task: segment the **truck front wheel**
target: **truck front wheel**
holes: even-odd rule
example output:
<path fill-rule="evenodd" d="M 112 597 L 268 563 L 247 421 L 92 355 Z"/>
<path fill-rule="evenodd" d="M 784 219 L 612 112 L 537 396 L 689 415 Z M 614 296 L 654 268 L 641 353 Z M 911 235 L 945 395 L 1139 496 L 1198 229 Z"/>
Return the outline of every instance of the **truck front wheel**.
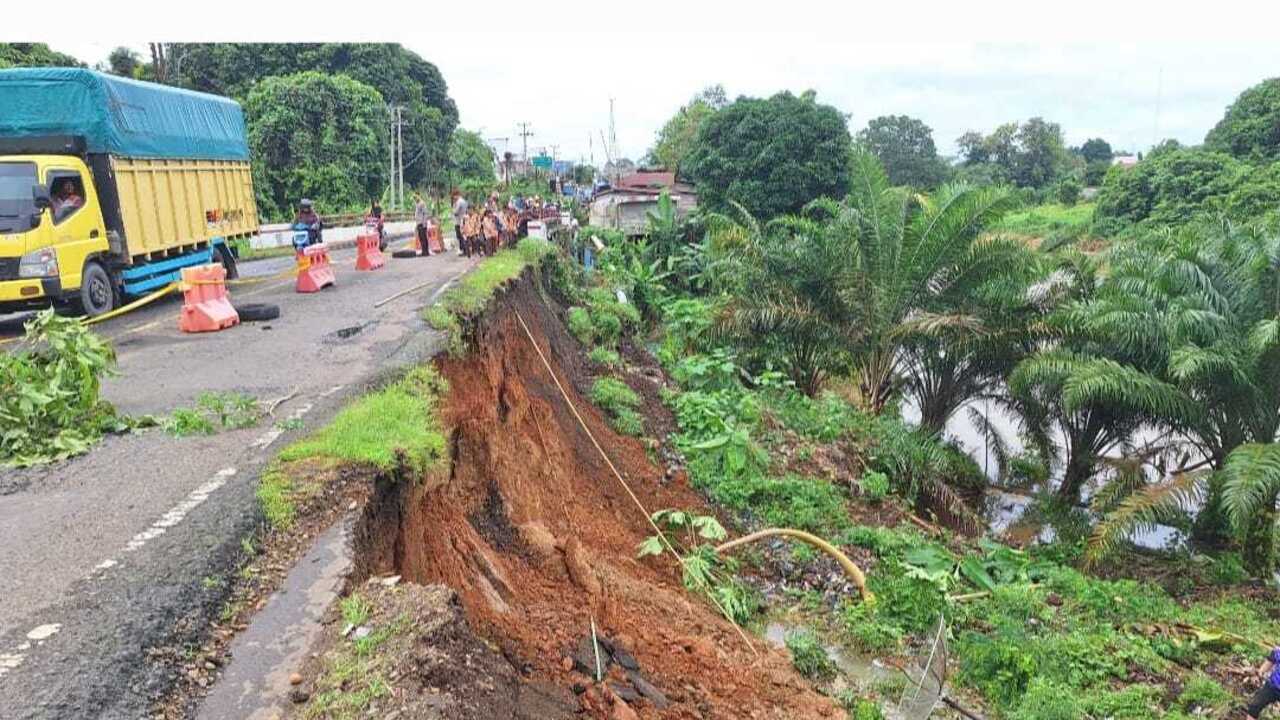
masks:
<path fill-rule="evenodd" d="M 104 314 L 114 309 L 118 301 L 118 295 L 109 274 L 101 264 L 93 260 L 85 264 L 79 295 L 79 305 L 84 314 L 92 317 Z"/>

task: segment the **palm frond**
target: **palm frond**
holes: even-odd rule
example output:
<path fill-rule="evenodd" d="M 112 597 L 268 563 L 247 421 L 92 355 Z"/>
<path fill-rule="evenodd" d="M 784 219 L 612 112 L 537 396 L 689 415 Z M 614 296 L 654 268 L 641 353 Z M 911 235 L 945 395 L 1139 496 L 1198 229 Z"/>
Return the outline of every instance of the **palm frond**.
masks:
<path fill-rule="evenodd" d="M 1228 456 L 1223 466 L 1223 504 L 1233 525 L 1241 529 L 1247 527 L 1255 514 L 1261 511 L 1274 509 L 1277 494 L 1280 490 L 1280 443 L 1252 443 L 1238 446 Z"/>
<path fill-rule="evenodd" d="M 1093 566 L 1129 542 L 1135 532 L 1152 530 L 1157 525 L 1170 522 L 1197 505 L 1204 491 L 1203 481 L 1207 473 L 1179 473 L 1165 483 L 1152 485 L 1132 493 L 1120 503 L 1116 509 L 1097 524 L 1086 545 L 1085 557 L 1086 565 Z"/>

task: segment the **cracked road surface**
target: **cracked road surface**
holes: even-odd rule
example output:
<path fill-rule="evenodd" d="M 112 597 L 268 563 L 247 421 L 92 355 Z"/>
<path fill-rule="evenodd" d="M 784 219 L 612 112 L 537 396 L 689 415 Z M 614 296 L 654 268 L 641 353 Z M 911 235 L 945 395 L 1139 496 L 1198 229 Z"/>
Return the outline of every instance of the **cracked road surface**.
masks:
<path fill-rule="evenodd" d="M 276 303 L 281 306 L 281 318 L 266 323 L 248 323 L 217 333 L 185 335 L 176 330 L 180 298 L 162 301 L 97 327 L 117 348 L 119 374 L 104 383 L 104 394 L 122 413 L 161 415 L 192 404 L 203 391 L 236 391 L 267 401 L 297 392 L 259 426 L 202 437 L 174 438 L 157 428 L 107 439 L 88 454 L 46 467 L 0 472 L 0 719 L 146 718 L 151 704 L 169 690 L 172 670 L 157 656 L 191 642 L 220 608 L 219 585 L 233 562 L 243 537 L 254 529 L 260 517 L 254 494 L 259 472 L 284 442 L 327 422 L 344 402 L 383 371 L 430 356 L 439 340 L 418 317 L 418 310 L 473 264 L 452 252 L 429 258 L 391 259 L 381 271 L 355 272 L 353 248 L 332 252 L 338 284 L 315 295 L 294 294 L 292 278 L 231 288 L 232 301 Z M 241 277 L 269 277 L 292 266 L 292 257 L 242 263 Z M 421 283 L 427 287 L 375 309 L 374 303 Z M 0 318 L 0 335 L 12 335 L 22 318 Z"/>

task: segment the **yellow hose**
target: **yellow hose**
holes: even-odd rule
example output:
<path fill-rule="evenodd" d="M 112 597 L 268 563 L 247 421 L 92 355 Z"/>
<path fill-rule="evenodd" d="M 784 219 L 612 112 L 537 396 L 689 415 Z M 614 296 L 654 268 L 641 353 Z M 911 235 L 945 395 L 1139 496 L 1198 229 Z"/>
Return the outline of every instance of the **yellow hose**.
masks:
<path fill-rule="evenodd" d="M 722 544 L 715 548 L 717 554 L 723 554 L 731 550 L 765 538 L 779 536 L 788 537 L 802 541 L 824 552 L 836 560 L 859 591 L 864 603 L 874 606 L 876 600 L 874 594 L 867 588 L 865 575 L 857 565 L 846 555 L 832 544 L 812 534 L 798 530 L 786 528 L 771 528 L 752 533 L 737 539 Z"/>

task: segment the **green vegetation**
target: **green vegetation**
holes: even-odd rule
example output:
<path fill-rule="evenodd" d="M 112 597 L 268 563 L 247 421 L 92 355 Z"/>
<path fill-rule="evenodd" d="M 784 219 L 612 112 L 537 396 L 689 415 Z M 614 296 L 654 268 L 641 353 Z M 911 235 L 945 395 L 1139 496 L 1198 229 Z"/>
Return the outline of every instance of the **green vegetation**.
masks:
<path fill-rule="evenodd" d="M 259 211 L 266 217 L 280 219 L 292 218 L 298 199 L 310 198 L 322 214 L 366 208 L 369 198 L 380 197 L 385 183 L 385 161 L 388 151 L 385 99 L 377 90 L 347 76 L 308 72 L 264 79 L 253 87 L 244 104 Z"/>
<path fill-rule="evenodd" d="M 241 429 L 254 426 L 262 419 L 262 413 L 255 398 L 246 394 L 229 392 L 211 392 L 205 391 L 198 396 L 194 407 L 177 409 L 169 416 L 161 420 L 161 427 L 176 437 L 196 435 L 209 435 L 225 430 Z"/>
<path fill-rule="evenodd" d="M 113 369 L 115 356 L 111 346 L 89 330 L 77 319 L 61 317 L 46 309 L 25 324 L 24 349 L 0 354 L 0 465 L 21 467 L 56 461 L 85 452 L 106 432 L 128 428 L 127 423 L 116 415 L 114 408 L 100 397 L 101 379 Z"/>
<path fill-rule="evenodd" d="M 255 494 L 269 527 L 280 530 L 289 530 L 296 520 L 297 510 L 296 504 L 298 491 L 296 483 L 288 472 L 276 465 L 269 468 L 262 474 Z"/>
<path fill-rule="evenodd" d="M 926 190 L 935 188 L 944 182 L 951 173 L 950 167 L 938 156 L 931 129 L 921 120 L 903 115 L 874 117 L 863 130 L 858 133 L 856 139 L 858 144 L 877 158 L 885 168 L 891 185 L 908 186 Z"/>
<path fill-rule="evenodd" d="M 279 461 L 286 462 L 313 457 L 368 464 L 384 471 L 393 470 L 402 460 L 412 471 L 421 472 L 446 457 L 447 449 L 436 414 L 436 408 L 441 397 L 447 390 L 446 382 L 428 364 L 411 370 L 401 379 L 361 397 L 340 411 L 331 424 L 312 436 L 295 443 L 280 453 Z"/>
<path fill-rule="evenodd" d="M 836 667 L 827 654 L 825 649 L 815 633 L 807 630 L 788 634 L 785 639 L 785 643 L 792 656 L 792 662 L 798 672 L 803 676 L 811 680 L 818 681 L 830 679 L 836 675 Z"/>
<path fill-rule="evenodd" d="M 644 431 L 643 417 L 635 410 L 640 403 L 640 397 L 623 382 L 613 378 L 599 378 L 593 384 L 590 395 L 592 402 L 609 414 L 611 426 L 622 435 L 641 436 Z"/>
<path fill-rule="evenodd" d="M 80 67 L 84 65 L 72 56 L 51 50 L 45 43 L 0 43 L 0 69 L 12 67 Z"/>
<path fill-rule="evenodd" d="M 527 267 L 539 265 L 555 248 L 549 242 L 528 238 L 521 241 L 516 249 L 505 249 L 484 260 L 474 269 L 465 275 L 434 304 L 423 311 L 423 319 L 433 327 L 447 334 L 450 349 L 455 355 L 460 354 L 463 348 L 462 330 L 464 323 L 482 311 L 497 290 L 518 277 Z"/>
<path fill-rule="evenodd" d="M 1089 235 L 1095 210 L 1094 204 L 1088 203 L 1069 205 L 1054 203 L 1034 206 L 1009 212 L 998 222 L 991 225 L 991 231 L 1036 238 L 1060 240 L 1075 240 Z"/>
<path fill-rule="evenodd" d="M 1015 122 L 1003 124 L 987 135 L 974 131 L 967 131 L 957 140 L 963 159 L 960 177 L 969 180 L 1011 184 L 1021 188 L 1041 189 L 1050 187 L 1062 178 L 1069 169 L 1070 158 L 1064 146 L 1061 127 L 1040 117 L 1034 117 L 1020 124 Z"/>
<path fill-rule="evenodd" d="M 1244 91 L 1228 108 L 1223 118 L 1205 137 L 1206 149 L 1227 153 L 1238 158 L 1252 160 L 1280 160 L 1280 107 L 1280 78 L 1270 78 Z"/>
<path fill-rule="evenodd" d="M 813 199 L 789 215 L 724 203 L 681 224 L 653 216 L 646 240 L 609 249 L 609 266 L 566 294 L 576 306 L 566 322 L 583 341 L 602 345 L 591 302 L 624 292 L 640 321 L 622 325 L 621 336 L 654 352 L 676 385 L 664 390 L 691 485 L 703 492 L 741 533 L 777 525 L 810 530 L 863 558 L 874 605 L 849 598 L 831 609 L 816 592 L 796 596 L 814 633 L 791 642 L 801 670 L 822 677 L 817 651 L 830 644 L 877 654 L 916 655 L 943 615 L 948 619 L 954 689 L 990 718 L 1178 718 L 1221 715 L 1249 688 L 1225 669 L 1257 664 L 1260 646 L 1280 637 L 1280 598 L 1255 584 L 1275 567 L 1274 506 L 1280 498 L 1280 387 L 1280 301 L 1275 227 L 1262 222 L 1228 224 L 1196 220 L 1215 209 L 1213 180 L 1192 181 L 1207 151 L 1162 147 L 1141 162 L 1177 188 L 1158 218 L 1171 229 L 1154 233 L 1135 220 L 1117 237 L 1106 191 L 1097 205 L 1076 202 L 1080 187 L 1113 153 L 1101 138 L 1067 151 L 1054 124 L 1034 121 L 977 138 L 961 181 L 923 197 L 900 190 L 865 151 L 850 156 L 854 192 L 834 200 Z M 945 440 L 947 422 L 965 413 L 985 443 L 993 474 L 1036 495 L 1023 521 L 1053 529 L 1052 537 L 1018 549 L 985 538 L 973 501 L 990 482 L 964 449 Z M 684 573 L 690 589 L 742 582 L 694 532 L 691 513 L 670 532 L 693 562 Z M 1224 155 L 1208 163 L 1264 175 L 1237 176 L 1221 195 L 1266 203 L 1265 167 Z M 1178 528 L 1196 544 L 1134 555 L 1131 539 L 1158 524 Z M 1014 453 L 973 405 L 980 401 L 1012 417 L 1022 449 Z M 857 688 L 843 699 L 849 711 L 875 718 L 882 689 Z M 818 563 L 804 548 L 744 554 L 752 562 Z M 983 185 L 986 170 L 1026 187 L 1013 191 Z M 909 512 L 926 521 L 878 528 L 865 523 L 902 519 Z M 663 553 L 662 541 L 651 537 L 641 554 Z M 706 133 L 732 109 L 731 105 L 703 125 Z M 919 423 L 903 421 L 908 406 Z"/>
<path fill-rule="evenodd" d="M 605 347 L 595 347 L 589 354 L 589 359 L 593 362 L 614 369 L 620 367 L 622 363 L 621 358 L 616 351 Z"/>
<path fill-rule="evenodd" d="M 385 666 L 390 660 L 380 650 L 385 644 L 409 632 L 411 628 L 407 617 L 400 617 L 382 623 L 367 635 L 356 639 L 339 639 L 339 645 L 328 656 L 322 673 L 316 682 L 315 690 L 303 713 L 303 717 L 331 720 L 352 720 L 367 716 L 367 709 L 372 701 L 391 692 L 386 676 L 397 668 Z M 369 622 L 372 605 L 357 594 L 342 601 L 343 617 L 353 624 L 363 624 Z M 362 618 L 360 623 L 352 622 L 350 618 Z"/>
<path fill-rule="evenodd" d="M 657 166 L 681 174 L 685 167 L 685 161 L 695 146 L 700 130 L 705 121 L 729 103 L 722 85 L 715 85 L 705 89 L 693 97 L 690 102 L 680 108 L 674 116 L 668 120 L 658 132 L 654 145 L 649 152 L 650 160 Z"/>
<path fill-rule="evenodd" d="M 693 150 L 686 156 L 683 168 L 698 184 L 699 202 L 715 209 L 728 209 L 734 201 L 749 208 L 763 219 L 797 211 L 816 197 L 841 195 L 849 189 L 849 150 L 852 143 L 843 114 L 834 107 L 818 103 L 812 90 L 799 96 L 784 91 L 766 99 L 742 97 L 702 121 Z"/>

